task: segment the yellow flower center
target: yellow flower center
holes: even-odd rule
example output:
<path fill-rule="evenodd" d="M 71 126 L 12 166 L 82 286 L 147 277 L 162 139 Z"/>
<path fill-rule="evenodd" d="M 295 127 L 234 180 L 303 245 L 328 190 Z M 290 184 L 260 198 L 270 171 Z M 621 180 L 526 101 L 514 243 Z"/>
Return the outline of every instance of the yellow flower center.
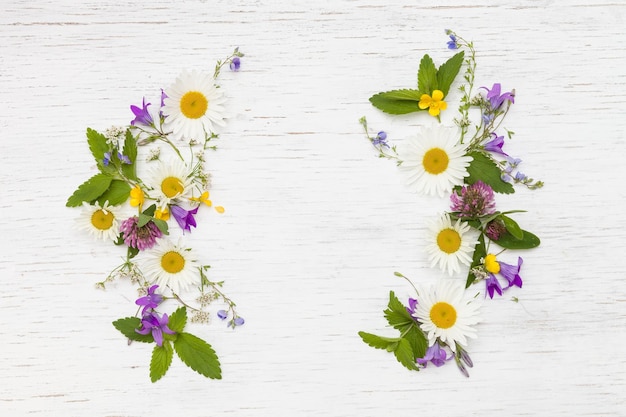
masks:
<path fill-rule="evenodd" d="M 488 254 L 484 259 L 484 265 L 486 270 L 491 273 L 495 274 L 499 272 L 500 270 L 500 266 L 496 259 L 496 256 L 492 254 Z"/>
<path fill-rule="evenodd" d="M 445 302 L 438 302 L 431 307 L 430 314 L 430 318 L 434 325 L 438 327 L 438 328 L 447 329 L 451 327 L 455 324 L 457 317 L 457 312 L 453 306 Z"/>
<path fill-rule="evenodd" d="M 173 198 L 180 194 L 184 191 L 184 186 L 182 182 L 179 178 L 175 177 L 167 177 L 162 181 L 161 185 L 161 189 L 165 196 L 169 198 Z"/>
<path fill-rule="evenodd" d="M 91 221 L 92 225 L 97 229 L 102 230 L 107 230 L 111 228 L 113 223 L 114 217 L 113 213 L 100 209 L 92 213 Z"/>
<path fill-rule="evenodd" d="M 162 269 L 171 274 L 175 274 L 183 270 L 185 263 L 185 258 L 179 253 L 175 251 L 170 251 L 162 255 L 161 262 Z"/>
<path fill-rule="evenodd" d="M 181 98 L 180 103 L 180 109 L 184 116 L 191 119 L 197 119 L 205 115 L 208 108 L 208 101 L 204 94 L 200 92 L 194 91 L 189 91 Z"/>
<path fill-rule="evenodd" d="M 433 175 L 437 175 L 447 170 L 449 159 L 448 155 L 443 149 L 439 148 L 432 148 L 427 151 L 424 155 L 422 163 L 424 168 L 426 172 Z"/>
<path fill-rule="evenodd" d="M 437 244 L 440 249 L 444 252 L 450 254 L 454 253 L 460 248 L 461 244 L 461 236 L 455 229 L 448 228 L 439 232 L 437 236 Z"/>

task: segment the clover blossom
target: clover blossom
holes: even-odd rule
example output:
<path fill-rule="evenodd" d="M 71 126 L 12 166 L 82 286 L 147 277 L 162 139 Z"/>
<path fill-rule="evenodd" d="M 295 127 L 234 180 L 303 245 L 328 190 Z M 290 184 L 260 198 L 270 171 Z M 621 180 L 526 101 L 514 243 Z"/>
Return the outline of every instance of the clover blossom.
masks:
<path fill-rule="evenodd" d="M 145 225 L 138 227 L 138 216 L 133 216 L 123 222 L 120 227 L 120 231 L 125 244 L 129 247 L 137 249 L 141 251 L 152 248 L 156 243 L 156 239 L 162 237 L 163 233 L 152 220 L 148 221 Z"/>
<path fill-rule="evenodd" d="M 462 187 L 460 195 L 455 192 L 452 193 L 450 197 L 452 203 L 451 210 L 458 213 L 458 217 L 463 218 L 475 218 L 495 213 L 495 203 L 493 189 L 482 181 L 478 181 L 471 185 Z"/>
<path fill-rule="evenodd" d="M 163 301 L 163 296 L 154 292 L 160 285 L 153 285 L 147 289 L 147 295 L 143 297 L 138 298 L 134 303 L 140 306 L 143 306 L 142 315 L 145 315 L 147 309 L 153 309 L 157 308 L 159 304 Z"/>
<path fill-rule="evenodd" d="M 177 333 L 168 327 L 169 318 L 166 313 L 161 316 L 156 311 L 151 311 L 150 313 L 143 315 L 141 322 L 142 328 L 134 330 L 139 334 L 144 335 L 151 333 L 157 346 L 162 346 L 163 342 L 163 333 L 172 335 Z"/>
<path fill-rule="evenodd" d="M 427 349 L 426 353 L 423 358 L 417 358 L 416 362 L 426 368 L 429 361 L 433 363 L 437 367 L 444 366 L 445 362 L 451 359 L 452 355 L 448 356 L 446 350 L 441 347 L 439 343 L 435 343 Z"/>
<path fill-rule="evenodd" d="M 183 230 L 183 234 L 185 230 L 190 232 L 192 226 L 195 227 L 197 226 L 194 216 L 197 213 L 199 206 L 192 210 L 186 210 L 181 207 L 174 205 L 173 204 L 170 208 L 171 213 L 179 225 Z"/>
<path fill-rule="evenodd" d="M 498 219 L 490 221 L 487 225 L 485 229 L 485 234 L 490 240 L 494 241 L 498 241 L 502 235 L 507 231 L 505 226 L 503 222 Z"/>
<path fill-rule="evenodd" d="M 144 96 L 142 104 L 142 108 L 132 105 L 129 107 L 135 116 L 135 119 L 130 122 L 133 127 L 137 123 L 147 126 L 152 126 L 154 123 L 152 117 L 148 111 L 148 107 L 151 103 L 146 104 Z"/>

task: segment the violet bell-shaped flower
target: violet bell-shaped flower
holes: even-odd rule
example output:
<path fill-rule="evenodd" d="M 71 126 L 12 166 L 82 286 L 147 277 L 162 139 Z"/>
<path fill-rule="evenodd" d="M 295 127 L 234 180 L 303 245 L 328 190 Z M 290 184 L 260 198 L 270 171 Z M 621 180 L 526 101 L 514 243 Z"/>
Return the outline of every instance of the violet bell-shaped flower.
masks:
<path fill-rule="evenodd" d="M 171 205 L 170 208 L 171 213 L 174 217 L 179 225 L 183 230 L 183 234 L 185 230 L 190 232 L 193 225 L 194 229 L 197 225 L 194 216 L 197 212 L 199 207 L 197 207 L 192 210 L 186 210 L 181 207 L 175 205 Z"/>
<path fill-rule="evenodd" d="M 494 292 L 497 292 L 501 297 L 502 293 L 502 289 L 500 284 L 494 274 L 491 273 L 490 272 L 485 280 L 486 286 L 486 291 L 485 298 L 488 294 L 491 299 L 493 299 Z"/>
<path fill-rule="evenodd" d="M 499 136 L 495 133 L 490 133 L 493 139 L 488 142 L 484 144 L 484 149 L 487 151 L 505 156 L 509 155 L 505 153 L 502 150 L 504 143 L 504 136 Z"/>
<path fill-rule="evenodd" d="M 135 126 L 136 122 L 146 126 L 152 126 L 154 123 L 152 117 L 148 111 L 148 107 L 151 103 L 146 104 L 144 96 L 142 104 L 142 108 L 132 105 L 129 107 L 135 116 L 135 119 L 131 121 L 131 125 Z"/>
<path fill-rule="evenodd" d="M 157 308 L 159 304 L 163 301 L 163 296 L 160 294 L 154 292 L 160 285 L 153 285 L 147 289 L 147 295 L 143 297 L 138 298 L 134 303 L 140 306 L 143 306 L 142 315 L 144 315 L 148 309 L 153 309 Z"/>
<path fill-rule="evenodd" d="M 151 333 L 157 346 L 162 346 L 163 342 L 163 333 L 172 335 L 177 333 L 168 327 L 169 318 L 166 313 L 161 316 L 156 312 L 152 311 L 148 314 L 145 314 L 141 320 L 142 328 L 134 330 L 139 334 L 146 335 Z"/>
<path fill-rule="evenodd" d="M 509 284 L 507 288 L 513 286 L 522 287 L 522 280 L 519 274 L 523 260 L 521 257 L 518 257 L 518 262 L 517 266 L 508 264 L 503 262 L 499 262 L 500 266 L 500 270 L 499 273 L 507 280 Z"/>
<path fill-rule="evenodd" d="M 422 358 L 417 358 L 416 361 L 419 365 L 421 365 L 425 368 L 428 362 L 432 362 L 435 366 L 439 367 L 444 365 L 446 361 L 452 358 L 452 354 L 448 357 L 446 350 L 441 347 L 437 342 L 427 349 L 425 356 Z"/>
<path fill-rule="evenodd" d="M 499 109 L 504 103 L 505 101 L 509 101 L 510 103 L 514 103 L 514 91 L 508 92 L 501 94 L 501 83 L 494 83 L 493 88 L 489 89 L 486 87 L 480 87 L 487 91 L 486 97 L 489 102 L 492 109 L 495 110 Z"/>

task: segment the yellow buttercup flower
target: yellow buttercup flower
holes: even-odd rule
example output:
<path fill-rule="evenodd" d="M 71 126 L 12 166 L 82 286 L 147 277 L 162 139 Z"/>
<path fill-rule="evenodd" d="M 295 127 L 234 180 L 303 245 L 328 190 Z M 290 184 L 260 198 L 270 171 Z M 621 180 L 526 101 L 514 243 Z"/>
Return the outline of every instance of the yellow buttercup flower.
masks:
<path fill-rule="evenodd" d="M 162 209 L 156 209 L 154 216 L 157 219 L 163 220 L 164 221 L 168 221 L 170 217 L 170 212 L 167 206 L 166 206 Z"/>
<path fill-rule="evenodd" d="M 419 101 L 418 105 L 420 109 L 428 109 L 429 114 L 435 117 L 440 115 L 440 111 L 447 110 L 447 104 L 444 100 L 443 102 L 444 94 L 441 90 L 433 90 L 432 96 L 428 94 L 422 94 Z"/>
<path fill-rule="evenodd" d="M 142 190 L 139 186 L 140 185 L 136 185 L 130 192 L 130 205 L 133 207 L 138 207 L 140 211 L 141 209 L 143 204 L 145 200 L 143 191 Z"/>
<path fill-rule="evenodd" d="M 484 265 L 486 270 L 491 273 L 495 274 L 500 272 L 500 265 L 496 258 L 496 255 L 492 254 L 489 254 L 485 256 L 484 261 Z"/>
<path fill-rule="evenodd" d="M 208 191 L 204 191 L 201 195 L 200 197 L 191 197 L 190 200 L 193 201 L 200 203 L 203 203 L 210 207 L 211 205 L 212 207 L 212 202 L 213 201 L 209 200 L 209 193 Z"/>

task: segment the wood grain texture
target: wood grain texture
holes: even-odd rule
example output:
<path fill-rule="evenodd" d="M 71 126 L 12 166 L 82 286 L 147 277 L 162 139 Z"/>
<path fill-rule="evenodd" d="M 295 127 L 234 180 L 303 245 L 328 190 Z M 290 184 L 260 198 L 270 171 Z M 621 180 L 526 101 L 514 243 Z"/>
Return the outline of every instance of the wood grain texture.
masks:
<path fill-rule="evenodd" d="M 368 416 L 421 414 L 455 416 L 620 416 L 626 408 L 626 287 L 623 270 L 626 192 L 623 185 L 626 126 L 625 2 L 523 0 L 491 2 L 376 0 L 275 2 L 269 1 L 53 1 L 2 0 L 0 18 L 0 132 L 2 148 L 0 170 L 1 280 L 0 412 L 4 416 L 51 415 L 76 416 L 214 415 L 237 416 Z M 516 133 L 508 151 L 524 159 L 523 171 L 546 182 L 545 189 L 499 198 L 500 207 L 529 210 L 518 221 L 541 236 L 543 246 L 524 255 L 524 288 L 485 305 L 478 339 L 469 346 L 475 366 L 467 380 L 453 366 L 408 373 L 389 354 L 366 347 L 357 336 L 358 331 L 387 332 L 381 313 L 389 290 L 408 297 L 410 288 L 392 275 L 399 270 L 421 283 L 441 277 L 428 267 L 422 239 L 426 220 L 447 208 L 446 201 L 410 194 L 393 163 L 377 159 L 362 134 L 357 118 L 366 115 L 373 129 L 383 129 L 399 144 L 426 120 L 420 116 L 389 117 L 372 108 L 366 99 L 375 92 L 413 85 L 420 57 L 427 52 L 439 63 L 448 56 L 443 30 L 450 27 L 475 43 L 478 53 L 477 84 L 517 88 L 516 103 L 505 125 Z M 109 322 L 128 313 L 134 293 L 122 284 L 104 293 L 92 287 L 117 264 L 118 250 L 92 241 L 74 228 L 77 211 L 63 207 L 68 194 L 95 169 L 85 146 L 84 131 L 130 122 L 129 106 L 145 95 L 157 101 L 160 88 L 170 84 L 182 69 L 209 68 L 238 45 L 245 54 L 241 73 L 224 72 L 223 83 L 234 116 L 222 134 L 218 150 L 210 156 L 214 198 L 227 208 L 226 215 L 204 217 L 190 238 L 238 304 L 247 324 L 234 332 L 217 323 L 194 330 L 213 344 L 222 360 L 224 380 L 205 380 L 177 362 L 161 382 L 148 382 L 148 346 L 127 346 Z"/>

